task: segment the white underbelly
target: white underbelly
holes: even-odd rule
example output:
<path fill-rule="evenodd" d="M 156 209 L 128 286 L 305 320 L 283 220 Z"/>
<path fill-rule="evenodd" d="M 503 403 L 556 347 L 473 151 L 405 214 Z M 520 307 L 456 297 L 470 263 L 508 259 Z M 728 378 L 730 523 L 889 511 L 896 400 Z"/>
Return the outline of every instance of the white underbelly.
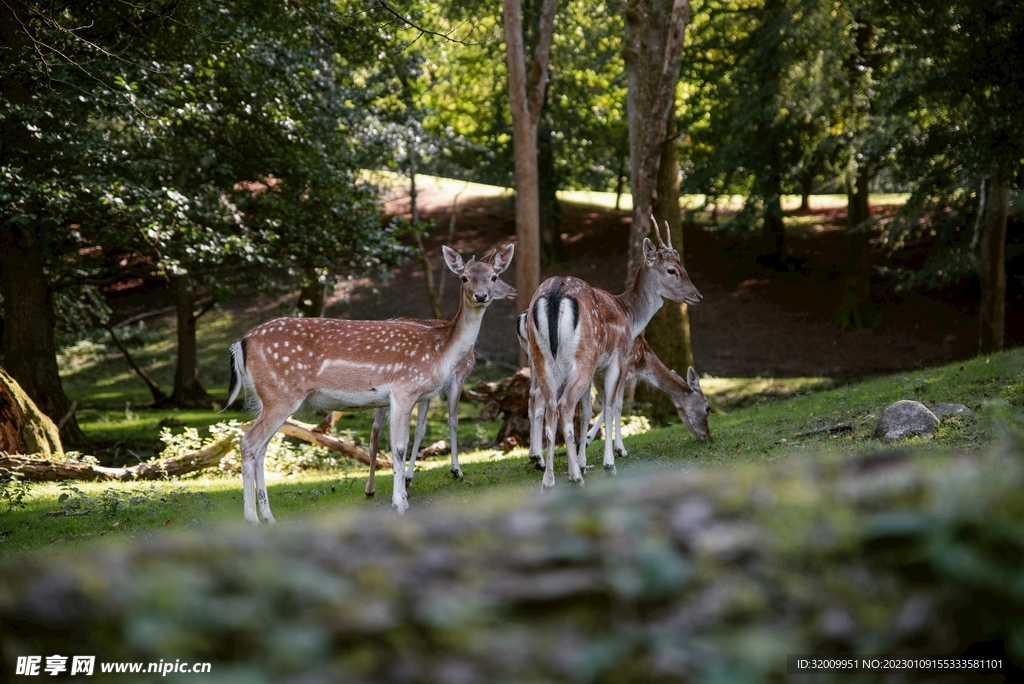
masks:
<path fill-rule="evenodd" d="M 306 404 L 311 407 L 322 410 L 339 410 L 359 408 L 366 408 L 387 407 L 390 403 L 390 386 L 384 386 L 361 391 L 349 391 L 330 389 L 320 389 L 310 394 L 306 400 Z"/>

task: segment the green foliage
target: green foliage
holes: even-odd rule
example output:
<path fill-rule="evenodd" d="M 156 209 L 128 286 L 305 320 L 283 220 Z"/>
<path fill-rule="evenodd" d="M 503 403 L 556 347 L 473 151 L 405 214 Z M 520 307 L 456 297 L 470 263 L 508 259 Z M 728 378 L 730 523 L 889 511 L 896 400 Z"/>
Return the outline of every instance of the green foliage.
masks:
<path fill-rule="evenodd" d="M 0 517 L 6 516 L 13 510 L 26 507 L 25 500 L 31 493 L 33 483 L 23 479 L 16 473 L 0 468 Z"/>

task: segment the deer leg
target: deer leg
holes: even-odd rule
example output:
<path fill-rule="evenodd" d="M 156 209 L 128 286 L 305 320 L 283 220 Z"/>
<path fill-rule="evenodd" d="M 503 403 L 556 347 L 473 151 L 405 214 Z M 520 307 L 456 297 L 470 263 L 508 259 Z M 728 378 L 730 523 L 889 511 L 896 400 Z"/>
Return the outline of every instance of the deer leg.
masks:
<path fill-rule="evenodd" d="M 461 479 L 464 477 L 458 459 L 457 435 L 458 423 L 458 408 L 464 377 L 454 377 L 448 389 L 448 419 L 450 442 L 451 462 L 450 471 L 456 478 Z"/>
<path fill-rule="evenodd" d="M 558 419 L 558 405 L 556 397 L 550 392 L 550 396 L 546 396 L 537 401 L 543 407 L 543 423 L 544 437 L 546 441 L 543 445 L 546 452 L 546 456 L 542 481 L 542 489 L 551 489 L 555 486 L 554 469 L 554 460 L 555 442 Z"/>
<path fill-rule="evenodd" d="M 614 437 L 619 427 L 622 396 L 620 392 L 624 385 L 624 374 L 620 373 L 618 359 L 613 359 L 609 365 L 605 375 L 605 389 L 606 405 L 603 410 L 605 417 L 605 438 L 603 462 L 604 468 L 612 474 L 616 472 L 613 449 Z"/>
<path fill-rule="evenodd" d="M 265 483 L 264 462 L 265 453 L 270 440 L 285 421 L 298 408 L 297 404 L 288 411 L 269 412 L 264 404 L 264 409 L 240 441 L 240 449 L 242 456 L 243 506 L 244 520 L 257 526 L 261 520 L 273 524 L 275 521 L 271 512 Z"/>
<path fill-rule="evenodd" d="M 594 420 L 593 426 L 589 427 L 586 437 L 588 445 L 592 443 L 596 439 L 601 427 L 602 420 L 604 419 L 606 402 L 602 399 L 602 409 Z"/>
<path fill-rule="evenodd" d="M 370 467 L 369 474 L 365 490 L 365 497 L 370 498 L 375 497 L 375 475 L 378 447 L 379 449 L 379 439 L 384 419 L 387 413 L 387 408 L 381 407 L 375 409 L 373 426 L 371 431 L 370 446 Z"/>
<path fill-rule="evenodd" d="M 391 398 L 390 435 L 394 474 L 394 482 L 392 506 L 399 514 L 403 514 L 408 508 L 408 502 L 405 484 L 405 475 L 406 455 L 409 444 L 409 426 L 412 410 L 415 404 L 415 398 L 398 398 L 393 393 Z"/>
<path fill-rule="evenodd" d="M 586 451 L 588 443 L 587 438 L 592 412 L 591 386 L 589 383 L 583 393 L 582 399 L 581 416 L 581 431 L 577 459 L 580 469 L 585 473 L 588 467 Z"/>
<path fill-rule="evenodd" d="M 544 443 L 546 412 L 545 403 L 542 391 L 534 376 L 531 380 L 531 387 L 528 408 L 528 416 L 530 420 L 530 434 L 529 459 L 538 470 L 545 470 Z"/>
<path fill-rule="evenodd" d="M 406 487 L 410 486 L 413 480 L 415 470 L 414 466 L 418 455 L 419 448 L 427 426 L 427 410 L 429 406 L 429 399 L 421 401 L 418 405 L 417 422 L 413 445 L 409 455 L 409 461 L 405 473 L 405 479 Z"/>
<path fill-rule="evenodd" d="M 614 406 L 615 408 L 615 440 L 613 450 L 616 455 L 622 457 L 628 456 L 628 453 L 624 446 L 622 439 L 622 414 L 624 402 L 624 395 L 629 379 L 628 374 L 622 373 L 619 377 L 617 383 Z"/>
<path fill-rule="evenodd" d="M 569 385 L 564 390 L 560 401 L 559 411 L 561 418 L 561 424 L 567 450 L 569 477 L 570 482 L 582 484 L 583 480 L 580 457 L 577 453 L 577 444 L 575 436 L 574 421 L 575 407 L 583 399 L 583 395 L 592 382 L 592 378 L 584 378 L 578 376 L 570 381 Z"/>

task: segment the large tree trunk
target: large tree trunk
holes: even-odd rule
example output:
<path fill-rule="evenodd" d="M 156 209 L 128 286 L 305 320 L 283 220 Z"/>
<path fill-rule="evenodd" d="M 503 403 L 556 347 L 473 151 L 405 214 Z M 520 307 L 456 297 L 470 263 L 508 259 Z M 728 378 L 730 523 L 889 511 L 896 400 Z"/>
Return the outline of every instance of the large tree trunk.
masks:
<path fill-rule="evenodd" d="M 561 236 L 561 209 L 556 193 L 558 185 L 555 175 L 554 153 L 550 126 L 546 122 L 541 125 L 538 140 L 539 215 L 541 262 L 545 266 L 565 261 L 569 255 L 568 249 Z"/>
<path fill-rule="evenodd" d="M 39 454 L 46 458 L 63 452 L 58 429 L 52 420 L 40 411 L 33 401 L 10 375 L 0 369 L 0 453 L 15 454 Z"/>
<path fill-rule="evenodd" d="M 320 275 L 315 268 L 305 268 L 303 280 L 296 307 L 297 314 L 304 317 L 322 317 L 325 306 L 326 283 L 322 281 Z"/>
<path fill-rule="evenodd" d="M 517 255 L 516 264 L 517 310 L 526 310 L 539 283 L 540 273 L 540 228 L 537 153 L 537 128 L 545 90 L 555 11 L 557 4 L 556 0 L 543 0 L 532 66 L 527 78 L 521 7 L 520 0 L 504 0 L 504 15 L 510 107 L 513 124 L 513 139 L 515 170 Z M 521 352 L 521 363 L 525 365 L 525 352 Z"/>
<path fill-rule="evenodd" d="M 854 183 L 848 184 L 847 190 L 848 202 L 847 232 L 849 240 L 849 251 L 844 292 L 839 308 L 833 316 L 833 321 L 843 329 L 856 329 L 875 326 L 880 322 L 880 317 L 870 297 L 872 271 L 869 221 L 870 217 L 869 194 L 870 171 L 867 164 L 861 164 Z"/>
<path fill-rule="evenodd" d="M 627 110 L 629 124 L 630 172 L 633 208 L 626 281 L 627 288 L 639 263 L 644 238 L 650 234 L 650 217 L 657 194 L 656 186 L 664 147 L 667 141 L 668 121 L 673 111 L 681 61 L 682 46 L 689 14 L 689 0 L 629 0 L 625 12 L 625 36 L 623 52 L 628 77 Z"/>
<path fill-rule="evenodd" d="M 981 296 L 979 312 L 979 354 L 987 354 L 1000 351 L 1004 346 L 1006 291 L 1005 248 L 1010 189 L 1008 183 L 999 173 L 990 178 L 981 226 L 980 251 L 978 261 L 978 271 L 981 288 Z"/>
<path fill-rule="evenodd" d="M 170 277 L 170 283 L 174 296 L 177 313 L 177 360 L 174 385 L 171 401 L 174 405 L 183 406 L 209 402 L 211 398 L 200 384 L 197 356 L 196 327 L 197 317 L 194 311 L 195 295 L 188 275 Z"/>
<path fill-rule="evenodd" d="M 73 404 L 64 393 L 56 360 L 55 328 L 56 318 L 53 306 L 53 293 L 45 272 L 40 236 L 34 226 L 11 227 L 0 232 L 0 292 L 4 302 L 5 328 L 3 342 L 4 367 L 46 415 L 58 424 L 62 441 L 67 446 L 76 448 L 87 445 L 88 441 L 76 421 Z"/>
<path fill-rule="evenodd" d="M 660 359 L 670 368 L 675 370 L 685 377 L 687 368 L 693 365 L 687 304 L 666 301 L 664 305 L 649 323 L 645 333 L 646 339 Z M 679 205 L 679 172 L 677 148 L 674 141 L 675 123 L 673 111 L 669 119 L 668 135 L 671 141 L 664 145 L 659 170 L 656 199 L 653 213 L 661 226 L 667 221 L 671 227 L 673 247 L 682 255 L 684 251 L 681 211 Z M 636 390 L 636 401 L 650 405 L 649 417 L 662 423 L 677 413 L 668 395 L 642 383 Z"/>

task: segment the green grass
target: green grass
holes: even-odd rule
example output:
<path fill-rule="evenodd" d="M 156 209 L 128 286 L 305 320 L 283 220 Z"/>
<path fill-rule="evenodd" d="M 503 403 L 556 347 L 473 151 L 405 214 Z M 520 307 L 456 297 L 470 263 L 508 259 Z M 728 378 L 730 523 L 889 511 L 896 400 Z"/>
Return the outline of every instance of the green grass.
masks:
<path fill-rule="evenodd" d="M 870 437 L 876 418 L 887 405 L 899 399 L 915 399 L 928 404 L 945 401 L 963 403 L 975 410 L 971 417 L 945 420 L 935 436 L 902 440 L 896 446 L 931 452 L 939 457 L 956 452 L 982 453 L 1005 434 L 1024 434 L 1024 348 L 946 366 L 892 375 L 830 388 L 827 379 L 708 379 L 705 384 L 748 405 L 711 417 L 712 443 L 699 443 L 679 424 L 625 438 L 630 455 L 617 461 L 619 477 L 654 468 L 732 467 L 739 464 L 774 461 L 800 454 L 814 454 L 830 460 L 886 447 Z M 0 516 L 0 556 L 93 543 L 99 540 L 123 540 L 241 520 L 241 493 L 238 478 L 215 476 L 151 484 L 96 483 L 74 485 L 82 492 L 60 500 L 67 491 L 57 484 L 35 485 L 24 508 Z M 423 461 L 410 493 L 410 518 L 422 506 L 468 502 L 539 490 L 540 474 L 531 467 L 522 448 L 506 454 L 484 447 L 496 432 L 497 424 L 475 421 L 476 405 L 462 404 L 460 434 L 464 436 L 463 481 L 454 481 L 447 472 L 447 456 Z M 342 470 L 267 477 L 274 514 L 280 522 L 313 517 L 346 506 L 388 509 L 391 495 L 391 471 L 379 472 L 376 499 L 364 500 L 365 468 L 351 467 Z M 369 412 L 345 414 L 338 427 L 363 442 L 369 436 Z M 824 434 L 798 438 L 797 433 L 841 422 L 854 422 L 855 432 L 834 438 Z M 446 426 L 440 406 L 433 410 L 425 443 L 446 437 Z M 587 475 L 589 481 L 609 479 L 599 466 L 604 442 L 598 441 L 588 449 L 589 463 L 599 465 Z M 150 416 L 124 422 L 124 434 L 148 432 Z M 558 487 L 566 487 L 564 448 L 555 453 Z M 212 417 L 202 412 L 172 414 L 195 426 Z M 86 422 L 92 434 L 116 435 L 114 421 L 107 427 Z M 62 516 L 80 498 L 87 515 Z"/>

